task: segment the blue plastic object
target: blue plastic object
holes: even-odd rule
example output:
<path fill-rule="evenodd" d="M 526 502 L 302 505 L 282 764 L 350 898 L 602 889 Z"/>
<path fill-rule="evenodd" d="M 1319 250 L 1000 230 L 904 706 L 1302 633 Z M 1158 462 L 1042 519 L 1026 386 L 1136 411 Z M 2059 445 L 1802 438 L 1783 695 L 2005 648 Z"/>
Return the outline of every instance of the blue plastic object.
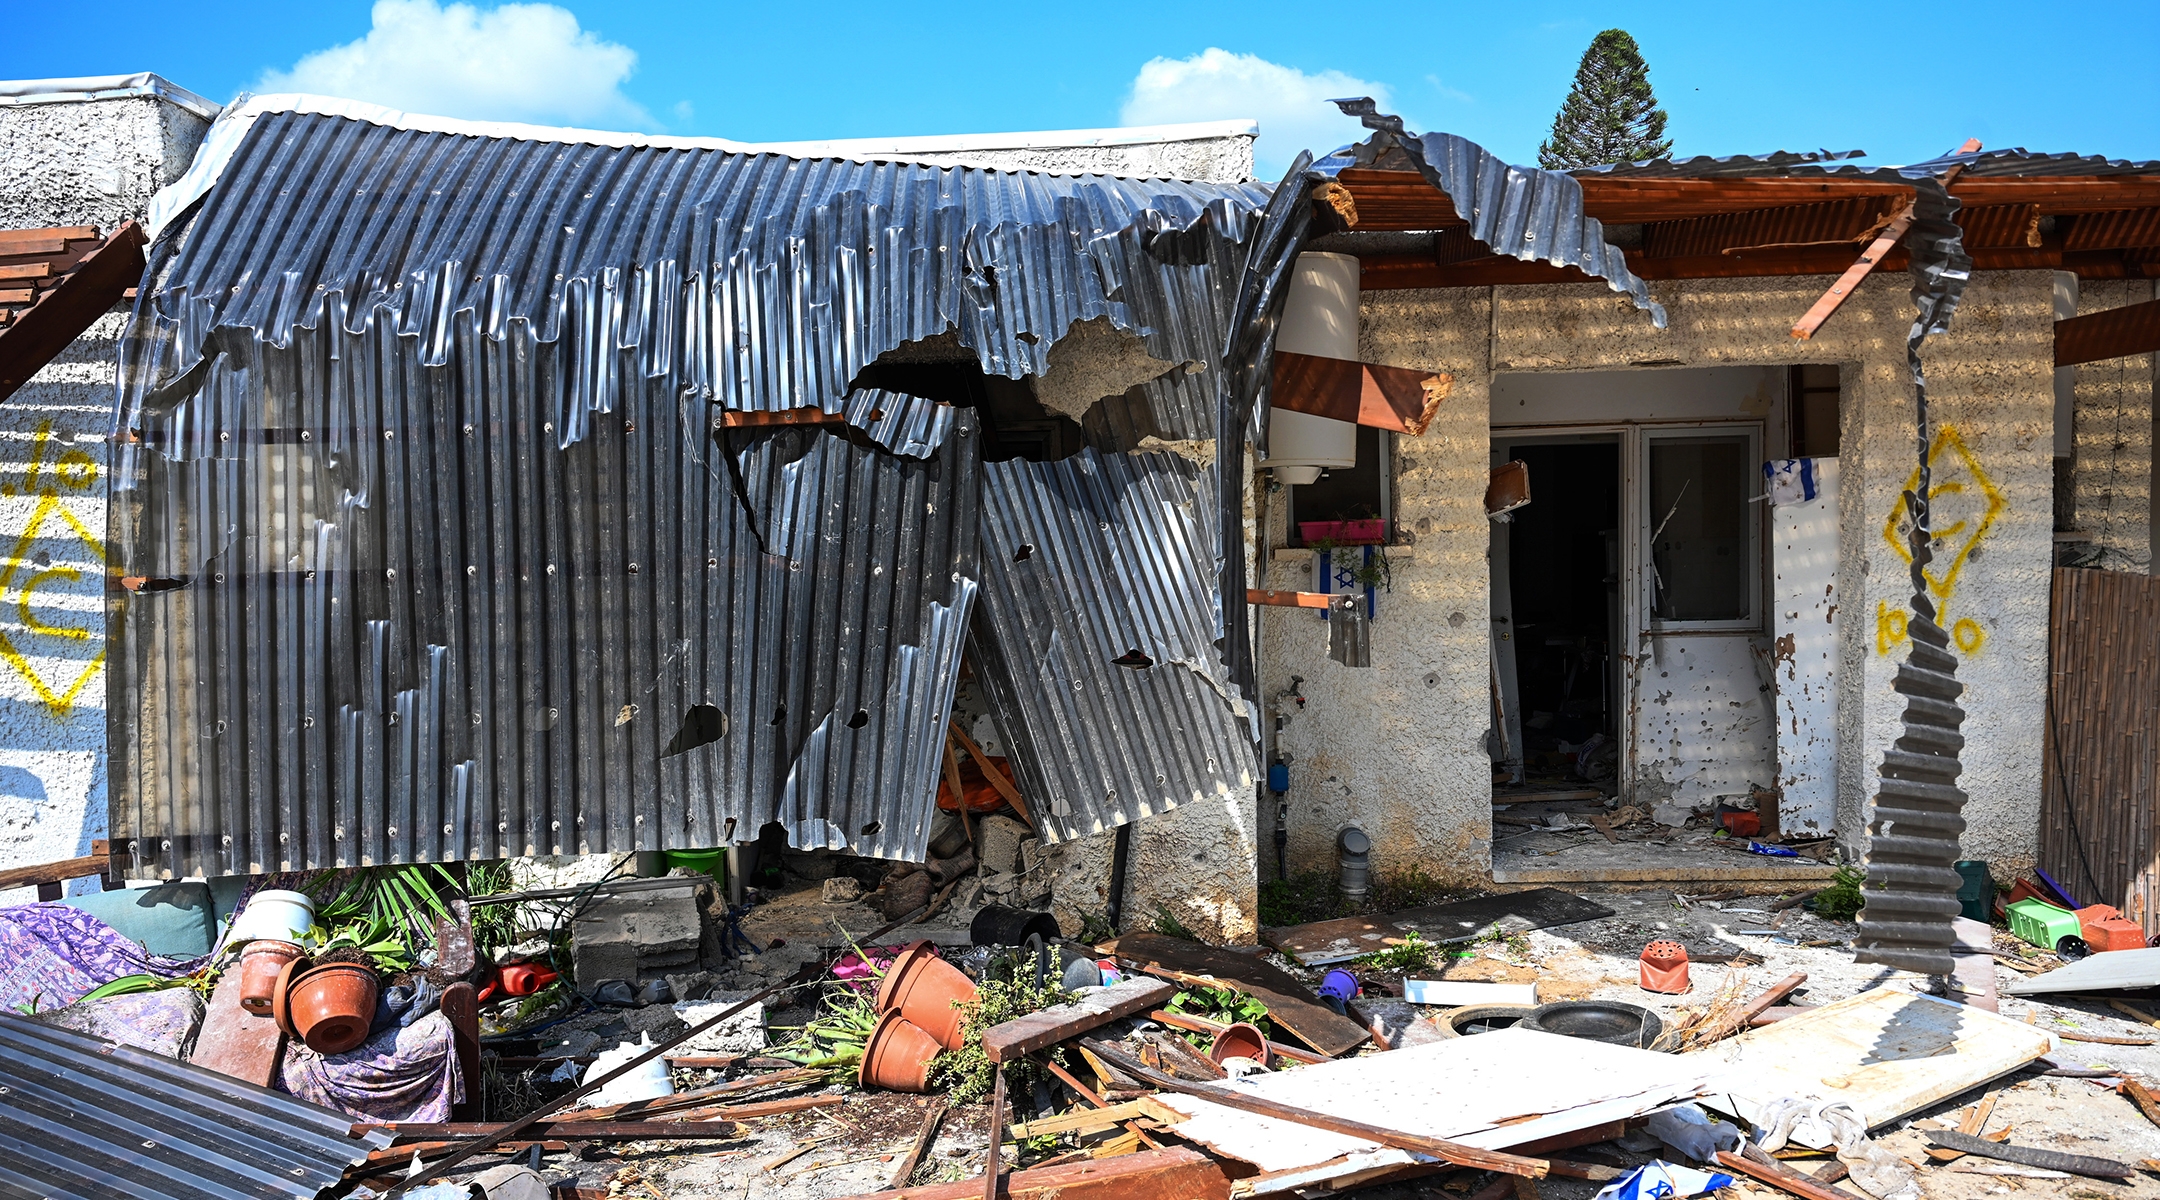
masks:
<path fill-rule="evenodd" d="M 1331 1009 L 1339 1014 L 1343 1014 L 1348 1001 L 1360 994 L 1361 989 L 1354 975 L 1345 970 L 1337 969 L 1328 972 L 1317 990 L 1318 998 Z"/>
<path fill-rule="evenodd" d="M 1267 774 L 1267 786 L 1270 792 L 1279 795 L 1285 794 L 1289 789 L 1289 771 L 1286 763 L 1278 761 L 1269 766 Z"/>
<path fill-rule="evenodd" d="M 1780 857 L 1798 857 L 1797 852 L 1788 847 L 1771 845 L 1755 842 L 1749 842 L 1746 848 L 1749 852 L 1762 855 Z"/>

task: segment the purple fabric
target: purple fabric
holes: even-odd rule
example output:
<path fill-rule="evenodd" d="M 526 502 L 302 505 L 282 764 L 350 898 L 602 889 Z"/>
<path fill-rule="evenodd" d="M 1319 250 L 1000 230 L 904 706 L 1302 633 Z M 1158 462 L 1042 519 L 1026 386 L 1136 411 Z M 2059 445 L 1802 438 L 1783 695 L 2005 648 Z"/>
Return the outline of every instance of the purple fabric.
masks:
<path fill-rule="evenodd" d="M 40 1017 L 49 1023 L 117 1044 L 134 1047 L 168 1058 L 180 1058 L 193 1041 L 206 1010 L 202 998 L 189 987 L 180 986 L 75 1004 Z"/>
<path fill-rule="evenodd" d="M 15 1012 L 41 1012 L 69 1005 L 104 983 L 132 974 L 151 974 L 169 978 L 189 973 L 206 960 L 166 959 L 146 953 L 140 945 L 87 912 L 60 904 L 34 904 L 0 908 L 0 1006 Z"/>
<path fill-rule="evenodd" d="M 462 1102 L 465 1094 L 449 1019 L 438 1011 L 407 1026 L 390 1026 L 353 1051 L 331 1056 L 321 1055 L 295 1039 L 288 1042 L 282 1072 L 283 1090 L 295 1096 L 366 1121 L 447 1122 L 452 1104 Z"/>

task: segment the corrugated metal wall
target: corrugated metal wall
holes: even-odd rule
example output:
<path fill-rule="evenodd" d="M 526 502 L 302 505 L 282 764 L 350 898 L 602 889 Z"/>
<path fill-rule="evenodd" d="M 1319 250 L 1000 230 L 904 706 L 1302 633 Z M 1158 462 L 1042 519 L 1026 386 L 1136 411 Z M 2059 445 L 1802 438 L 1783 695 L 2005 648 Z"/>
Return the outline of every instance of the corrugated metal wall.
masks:
<path fill-rule="evenodd" d="M 1088 835 L 1185 803 L 1254 787 L 1254 735 L 1247 705 L 1236 697 L 1217 645 L 1222 626 L 1213 596 L 1217 565 L 1214 472 L 1172 453 L 1101 454 L 1092 449 L 1056 463 L 1010 461 L 985 465 L 981 607 L 971 651 L 1039 830 L 1052 841 Z"/>
<path fill-rule="evenodd" d="M 113 603 L 114 830 L 143 872 L 222 874 L 345 864 L 714 845 L 780 819 L 795 845 L 921 857 L 944 722 L 975 595 L 980 424 L 972 412 L 852 383 L 883 352 L 953 330 L 988 373 L 1038 375 L 1071 323 L 1103 316 L 1182 369 L 1128 393 L 1122 432 L 1209 438 L 1229 296 L 1263 188 L 1025 174 L 414 132 L 339 117 L 278 112 L 257 119 L 209 195 L 160 241 L 123 353 L 110 540 L 133 588 Z M 844 415 L 852 432 L 721 432 L 720 412 L 810 407 Z M 1101 767 L 1047 756 L 1049 773 L 1088 776 Z"/>
<path fill-rule="evenodd" d="M 2160 932 L 2160 843 L 2156 843 L 2156 805 L 2160 805 L 2160 579 L 2114 571 L 2062 568 L 2054 572 L 2044 796 L 2040 865 L 2083 903 L 2110 903 L 2144 925 L 2148 936 Z"/>

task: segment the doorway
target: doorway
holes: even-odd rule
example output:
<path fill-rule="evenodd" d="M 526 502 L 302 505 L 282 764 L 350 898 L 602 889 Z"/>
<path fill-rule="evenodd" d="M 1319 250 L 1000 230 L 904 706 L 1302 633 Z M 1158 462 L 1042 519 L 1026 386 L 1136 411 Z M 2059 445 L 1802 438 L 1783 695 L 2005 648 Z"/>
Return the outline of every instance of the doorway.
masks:
<path fill-rule="evenodd" d="M 1494 878 L 1502 883 L 1807 876 L 1818 864 L 1745 854 L 1746 837 L 1718 837 L 1726 812 L 1755 812 L 1766 833 L 1775 830 L 1779 762 L 1769 594 L 1771 522 L 1763 467 L 1769 448 L 1786 449 L 1786 379 L 1776 368 L 1552 375 L 1496 381 L 1491 461 L 1525 463 L 1533 501 L 1492 525 L 1490 546 L 1492 611 Z"/>

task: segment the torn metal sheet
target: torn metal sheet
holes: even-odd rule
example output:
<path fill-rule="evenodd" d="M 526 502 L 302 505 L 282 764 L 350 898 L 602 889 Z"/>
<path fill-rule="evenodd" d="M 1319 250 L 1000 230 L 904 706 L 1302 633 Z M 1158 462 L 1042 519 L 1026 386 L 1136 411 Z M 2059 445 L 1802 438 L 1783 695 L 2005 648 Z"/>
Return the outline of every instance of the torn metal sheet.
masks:
<path fill-rule="evenodd" d="M 143 534 L 122 543 L 140 590 L 126 598 L 113 634 L 115 830 L 141 872 L 214 875 L 363 864 L 711 846 L 751 838 L 765 821 L 781 820 L 794 843 L 919 860 L 926 842 L 943 732 L 974 594 L 977 420 L 964 412 L 934 459 L 902 459 L 813 428 L 710 432 L 701 415 L 649 394 L 568 450 L 557 449 L 535 414 L 510 413 L 460 428 L 452 412 L 496 413 L 496 399 L 446 389 L 372 439 L 335 427 L 332 455 L 287 437 L 238 460 L 137 455 L 130 497 Z M 292 395 L 256 432 L 306 429 Z M 502 348 L 488 370 L 515 371 Z"/>
<path fill-rule="evenodd" d="M 130 590 L 113 618 L 115 825 L 138 871 L 217 874 L 367 863 L 716 845 L 781 820 L 795 844 L 920 858 L 941 727 L 973 601 L 977 450 L 973 413 L 854 382 L 885 351 L 949 335 L 990 374 L 1038 377 L 1075 324 L 1102 320 L 1172 369 L 1132 390 L 1143 423 L 1165 435 L 1208 438 L 1230 287 L 1266 188 L 787 157 L 576 131 L 477 127 L 284 96 L 255 102 L 213 133 L 217 161 L 174 199 L 123 347 L 111 541 Z M 809 407 L 841 419 L 826 431 L 722 429 L 723 411 L 782 414 Z M 1221 787 L 1244 787 L 1250 769 L 1217 753 Z M 1147 584 L 1206 588 L 1207 573 Z"/>
<path fill-rule="evenodd" d="M 0 1197 L 35 1199 L 112 1197 L 311 1198 L 340 1181 L 346 1169 L 392 1141 L 386 1133 L 350 1136 L 351 1117 L 210 1071 L 10 1013 L 0 1013 Z"/>
<path fill-rule="evenodd" d="M 1212 1085 L 1371 1125 L 1414 1132 L 1483 1149 L 1503 1150 L 1633 1117 L 1716 1091 L 1721 1069 L 1703 1060 L 1512 1028 Z M 1158 1100 L 1188 1117 L 1176 1127 L 1179 1136 L 1255 1166 L 1263 1173 L 1294 1173 L 1274 1182 L 1276 1188 L 1309 1186 L 1386 1167 L 1438 1161 L 1422 1155 L 1209 1102 L 1188 1094 L 1162 1094 Z"/>
<path fill-rule="evenodd" d="M 1184 804 L 1248 793 L 1256 780 L 1251 713 L 1232 689 L 1216 644 L 1222 630 L 1214 600 L 1216 524 L 1206 506 L 1216 490 L 1211 472 L 1174 453 L 1104 454 L 1089 450 L 1057 463 L 1010 461 L 983 465 L 982 597 L 971 644 L 1002 739 L 1011 747 L 1020 785 L 1040 832 L 1052 842 L 1085 836 Z"/>

